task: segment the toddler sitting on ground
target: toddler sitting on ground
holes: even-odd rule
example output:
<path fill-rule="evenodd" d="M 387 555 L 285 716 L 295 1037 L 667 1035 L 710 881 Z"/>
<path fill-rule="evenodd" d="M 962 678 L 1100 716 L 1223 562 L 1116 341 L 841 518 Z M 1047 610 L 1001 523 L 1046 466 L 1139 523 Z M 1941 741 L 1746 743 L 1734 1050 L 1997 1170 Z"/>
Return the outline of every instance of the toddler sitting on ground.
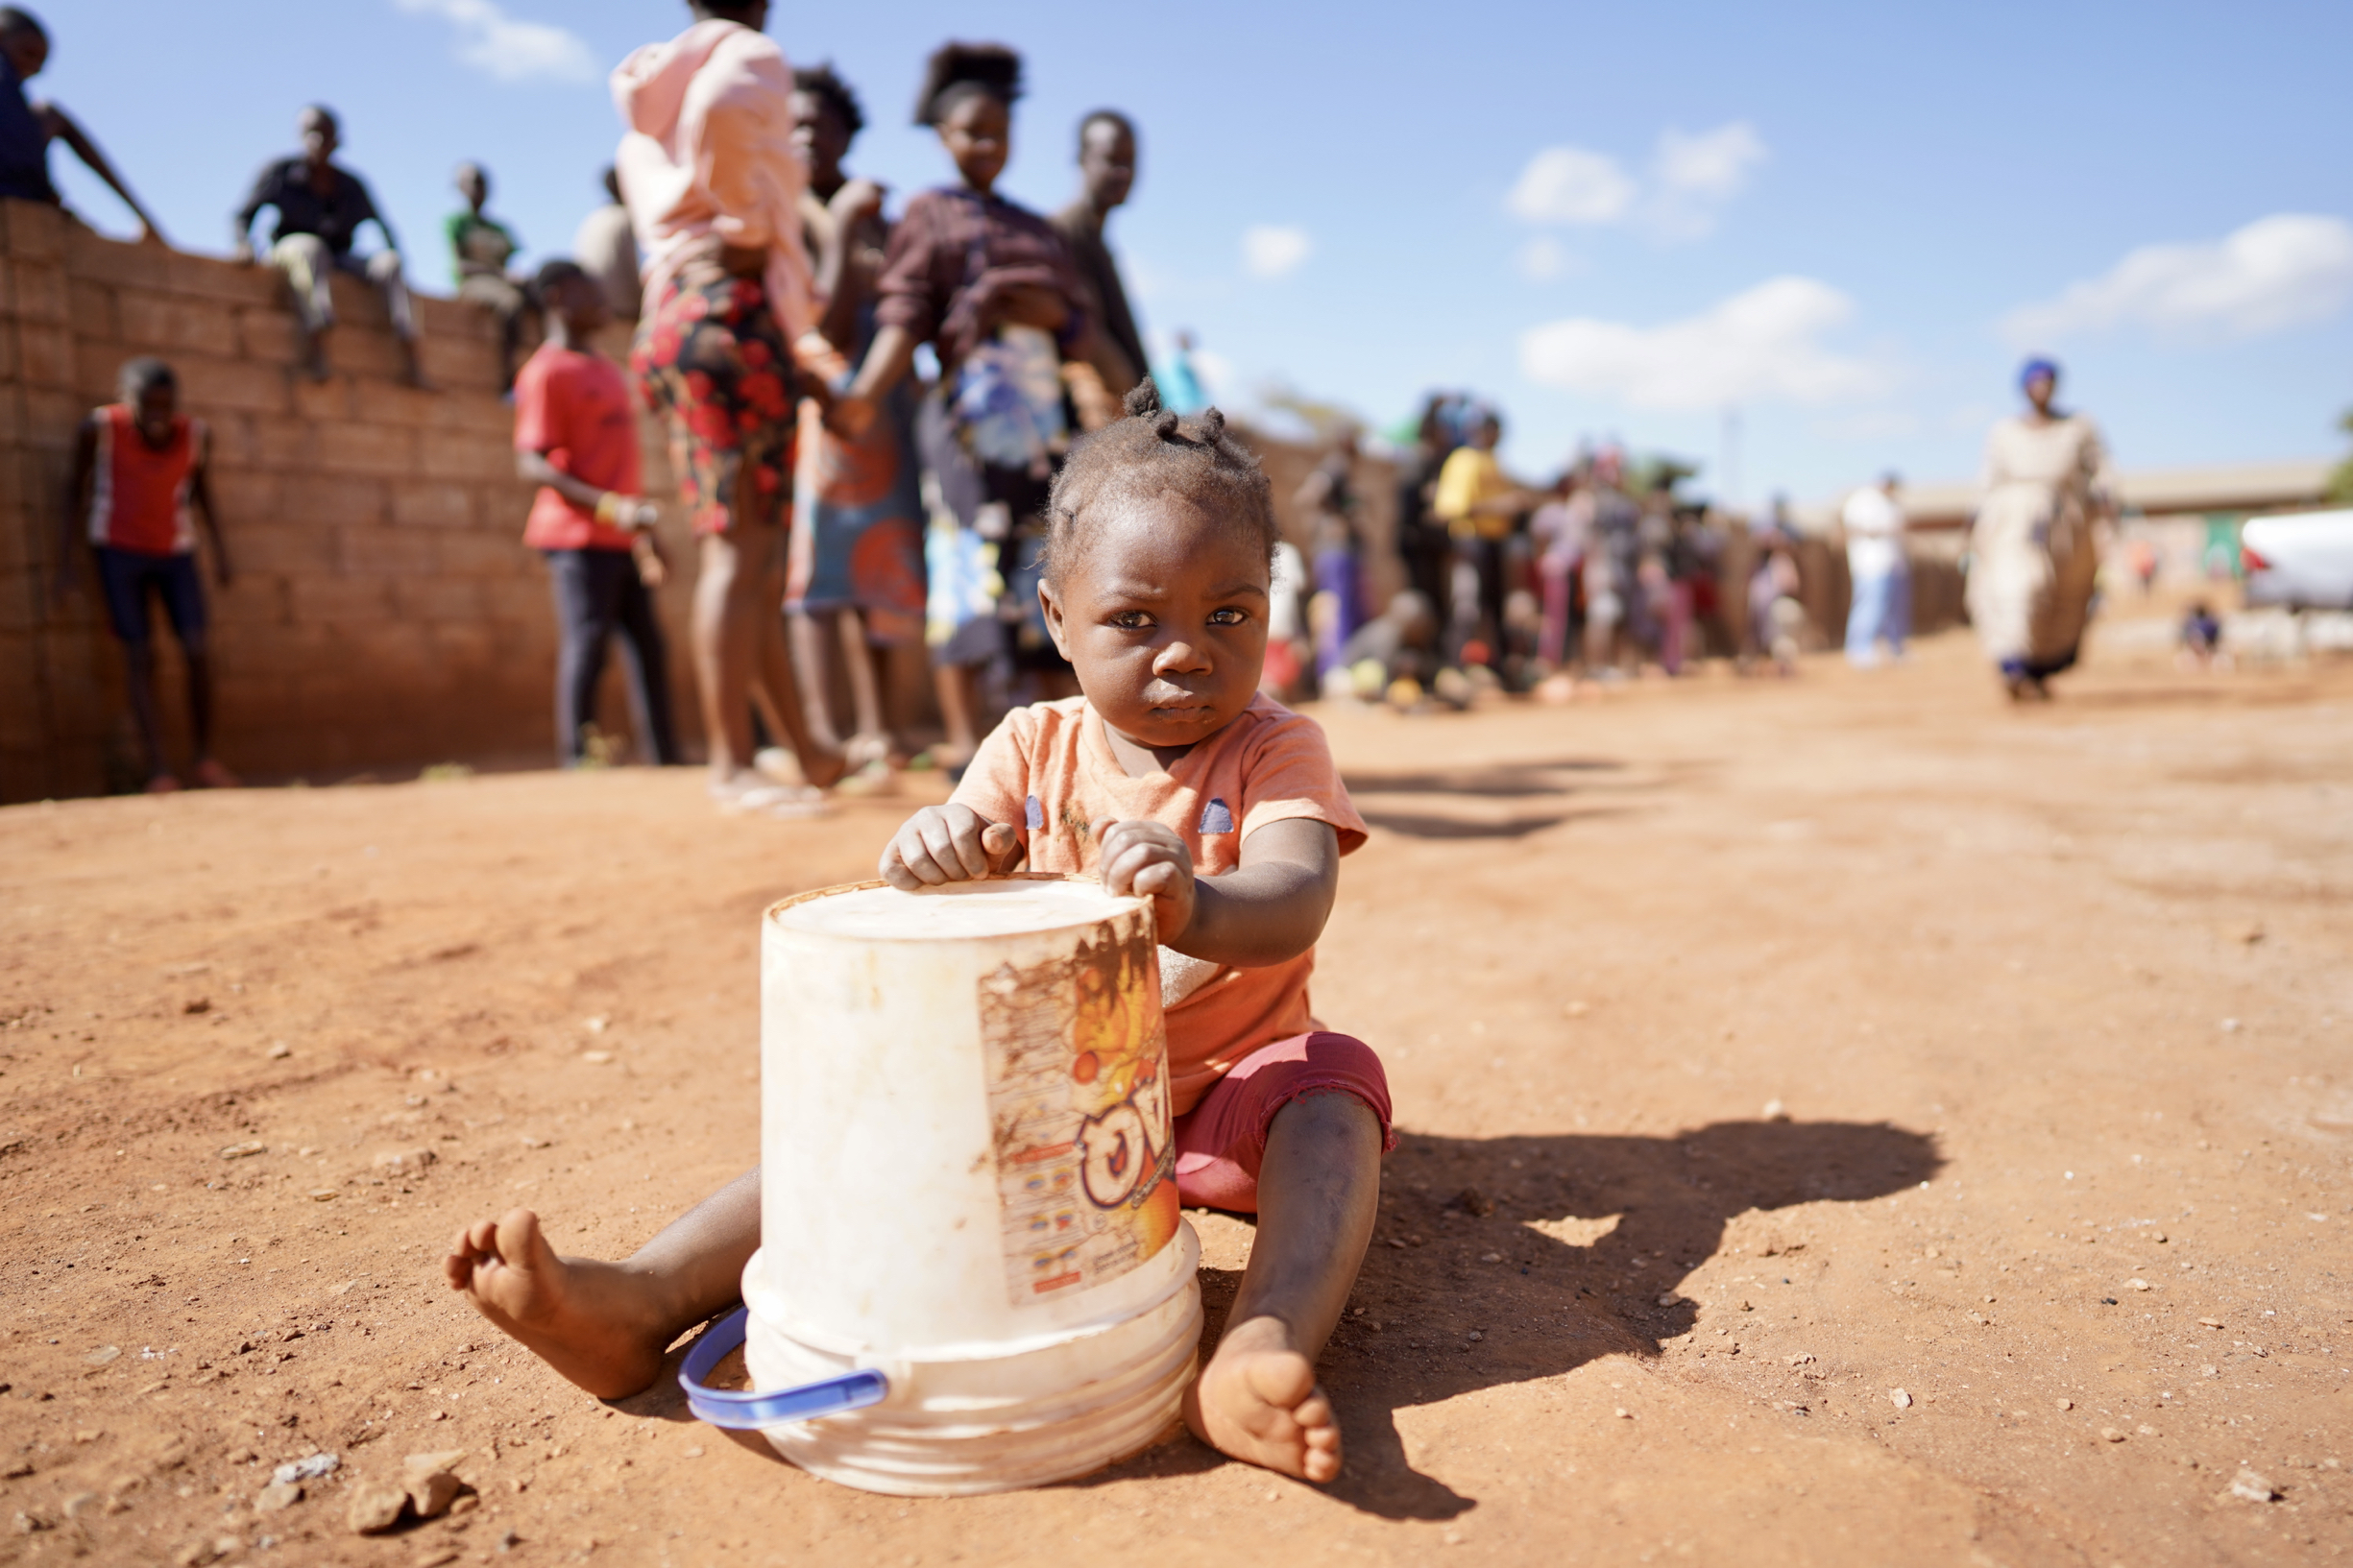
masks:
<path fill-rule="evenodd" d="M 1340 1473 L 1341 1435 L 1313 1366 L 1350 1292 L 1376 1214 L 1380 1156 L 1393 1141 L 1384 1071 L 1369 1046 L 1313 1024 L 1307 991 L 1314 948 L 1334 901 L 1339 858 L 1366 836 L 1317 726 L 1255 693 L 1265 651 L 1274 523 L 1268 482 L 1213 408 L 1190 422 L 1163 410 L 1149 380 L 1128 396 L 1128 416 L 1086 440 L 1054 482 L 1042 601 L 1049 631 L 1077 672 L 1083 695 L 1016 711 L 986 739 L 949 804 L 917 811 L 883 854 L 881 875 L 907 891 L 1028 869 L 1099 874 L 1108 890 L 1151 899 L 1160 938 L 1178 1189 L 1184 1202 L 1258 1215 L 1255 1242 L 1221 1341 L 1184 1402 L 1192 1431 L 1227 1455 L 1317 1482 Z M 475 1223 L 457 1237 L 446 1271 L 485 1315 L 591 1393 L 617 1398 L 648 1387 L 679 1334 L 732 1303 L 760 1235 L 758 1170 L 724 1187 L 621 1264 L 557 1257 L 529 1210 Z"/>

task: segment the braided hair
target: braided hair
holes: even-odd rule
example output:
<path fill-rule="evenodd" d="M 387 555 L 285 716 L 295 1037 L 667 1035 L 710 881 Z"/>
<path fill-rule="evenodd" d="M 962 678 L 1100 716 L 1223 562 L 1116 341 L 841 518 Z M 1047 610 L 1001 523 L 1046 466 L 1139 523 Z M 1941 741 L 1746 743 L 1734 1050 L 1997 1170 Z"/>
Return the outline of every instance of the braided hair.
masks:
<path fill-rule="evenodd" d="M 914 124 L 936 128 L 946 120 L 958 102 L 979 92 L 993 96 L 1008 107 L 1022 95 L 1022 60 L 1018 53 L 1001 44 L 950 41 L 929 56 L 916 103 Z"/>
<path fill-rule="evenodd" d="M 1125 396 L 1125 416 L 1081 440 L 1055 480 L 1046 511 L 1048 529 L 1045 573 L 1057 588 L 1066 569 L 1085 554 L 1088 542 L 1087 512 L 1105 502 L 1176 494 L 1249 537 L 1263 558 L 1271 562 L 1279 537 L 1270 484 L 1256 458 L 1227 432 L 1222 411 L 1210 406 L 1189 421 L 1161 406 L 1155 382 L 1148 376 Z"/>

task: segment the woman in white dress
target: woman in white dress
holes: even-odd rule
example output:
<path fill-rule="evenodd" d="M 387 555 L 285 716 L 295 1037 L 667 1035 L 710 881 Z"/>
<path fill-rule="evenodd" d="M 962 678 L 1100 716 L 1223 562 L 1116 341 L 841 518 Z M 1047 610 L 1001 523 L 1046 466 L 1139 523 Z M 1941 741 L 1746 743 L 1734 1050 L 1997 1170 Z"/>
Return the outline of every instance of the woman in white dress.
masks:
<path fill-rule="evenodd" d="M 2054 362 L 2037 358 L 2020 372 L 2028 411 L 1997 422 L 1988 435 L 1984 460 L 1984 495 L 1973 524 L 1967 599 L 1971 620 L 2013 700 L 2048 700 L 2047 679 L 2076 663 L 2099 567 L 2097 531 L 2109 514 L 2107 452 L 2098 429 L 2088 416 L 2063 413 L 2053 406 L 2059 373 Z"/>

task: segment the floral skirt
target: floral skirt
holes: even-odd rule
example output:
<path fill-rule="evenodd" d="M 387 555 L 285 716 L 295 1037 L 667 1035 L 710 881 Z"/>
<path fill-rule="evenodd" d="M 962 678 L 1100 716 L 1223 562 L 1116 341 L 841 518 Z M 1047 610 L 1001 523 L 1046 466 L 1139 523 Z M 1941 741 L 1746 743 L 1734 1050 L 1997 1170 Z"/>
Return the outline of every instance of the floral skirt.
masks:
<path fill-rule="evenodd" d="M 647 407 L 667 418 L 673 466 L 683 501 L 696 534 L 725 534 L 740 522 L 777 525 L 789 499 L 795 428 L 794 367 L 787 342 L 757 279 L 726 276 L 703 284 L 669 283 L 645 318 L 633 347 L 631 366 Z M 735 504 L 746 480 L 748 517 L 737 518 Z"/>

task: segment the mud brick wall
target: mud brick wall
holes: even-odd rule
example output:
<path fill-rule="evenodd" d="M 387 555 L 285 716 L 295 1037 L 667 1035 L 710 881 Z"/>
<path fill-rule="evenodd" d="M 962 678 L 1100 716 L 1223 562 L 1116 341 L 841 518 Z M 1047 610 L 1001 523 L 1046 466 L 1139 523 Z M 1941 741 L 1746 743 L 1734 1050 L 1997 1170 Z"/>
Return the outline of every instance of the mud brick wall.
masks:
<path fill-rule="evenodd" d="M 211 594 L 218 691 L 216 750 L 232 768 L 260 778 L 336 777 L 451 760 L 545 761 L 552 744 L 553 616 L 543 563 L 519 542 L 530 490 L 514 478 L 511 410 L 499 398 L 491 319 L 452 301 L 418 296 L 425 370 L 438 391 L 407 388 L 380 298 L 361 278 L 335 278 L 334 378 L 315 384 L 298 371 L 290 304 L 276 272 L 101 238 L 47 206 L 0 202 L 0 802 L 89 793 L 137 784 L 116 648 L 84 560 L 81 593 L 60 611 L 49 603 L 73 433 L 87 410 L 112 398 L 119 366 L 133 355 L 158 354 L 180 371 L 183 407 L 213 428 L 213 492 L 236 577 Z M 696 735 L 683 636 L 691 561 L 683 533 L 665 523 L 674 575 L 662 596 L 683 737 Z M 177 648 L 159 635 L 163 704 L 179 759 L 185 746 Z M 663 444 L 646 441 L 648 493 L 668 490 Z M 626 734 L 618 671 L 608 676 L 607 718 Z"/>

